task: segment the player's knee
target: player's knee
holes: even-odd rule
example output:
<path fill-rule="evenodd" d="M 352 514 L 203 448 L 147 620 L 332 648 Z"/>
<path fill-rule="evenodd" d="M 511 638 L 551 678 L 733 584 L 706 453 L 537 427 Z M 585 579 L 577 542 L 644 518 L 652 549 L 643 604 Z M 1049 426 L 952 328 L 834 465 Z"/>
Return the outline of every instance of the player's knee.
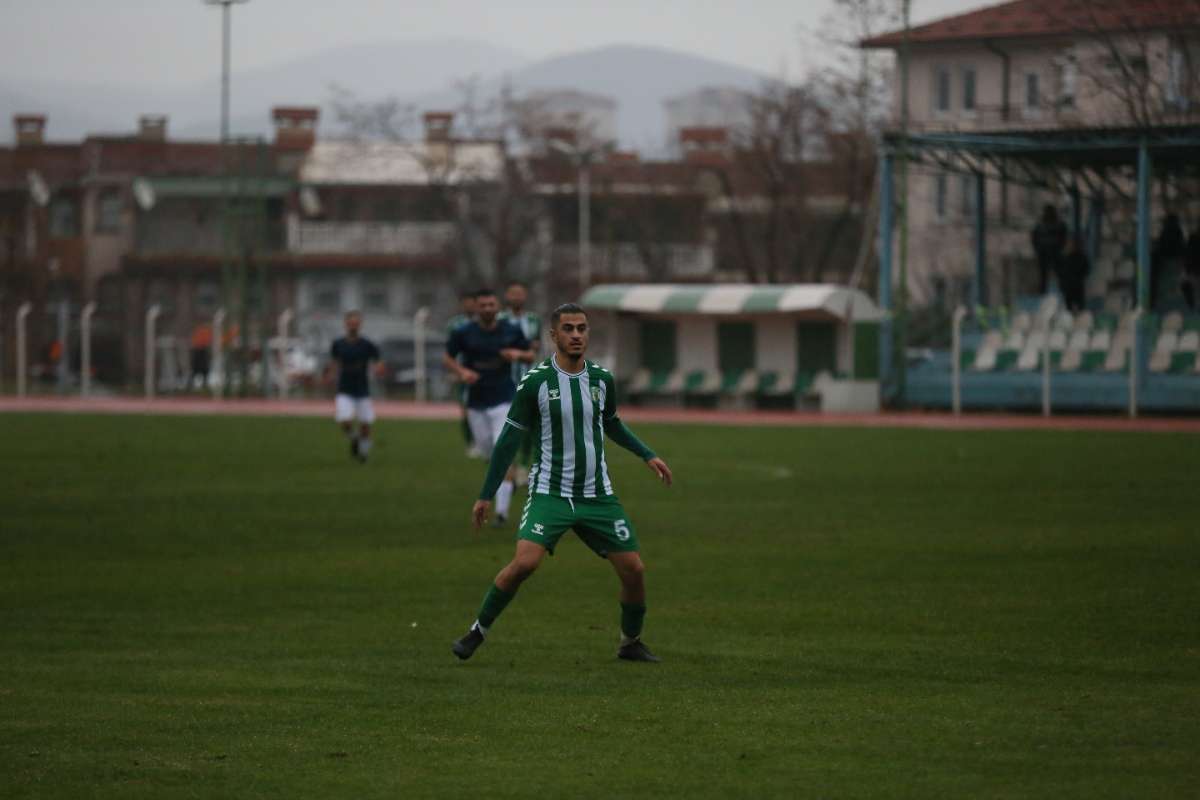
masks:
<path fill-rule="evenodd" d="M 623 581 L 634 584 L 639 583 L 643 580 L 645 571 L 645 566 L 640 558 L 635 558 L 623 563 L 620 571 L 620 575 Z"/>
<path fill-rule="evenodd" d="M 514 578 L 519 581 L 523 581 L 534 573 L 539 565 L 539 560 L 531 558 L 517 558 L 510 564 L 510 570 Z"/>

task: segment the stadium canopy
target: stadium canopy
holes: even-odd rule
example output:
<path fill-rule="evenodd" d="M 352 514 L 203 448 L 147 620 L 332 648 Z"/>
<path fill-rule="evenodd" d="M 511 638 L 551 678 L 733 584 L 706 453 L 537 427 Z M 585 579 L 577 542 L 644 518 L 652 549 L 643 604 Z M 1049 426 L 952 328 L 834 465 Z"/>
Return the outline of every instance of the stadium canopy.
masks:
<path fill-rule="evenodd" d="M 725 315 L 767 315 L 775 313 L 859 322 L 876 322 L 884 318 L 881 310 L 864 292 L 847 287 L 828 284 L 793 284 L 777 285 L 743 284 L 692 285 L 688 284 L 610 284 L 592 287 L 583 296 L 582 305 L 588 309 L 651 314 L 688 315 L 692 314 Z"/>
<path fill-rule="evenodd" d="M 1080 232 L 1081 194 L 1091 197 L 1091 215 L 1101 215 L 1106 196 L 1132 199 L 1136 206 L 1136 296 L 1138 308 L 1148 307 L 1151 222 L 1151 185 L 1155 175 L 1200 176 L 1200 125 L 1162 125 L 1131 128 L 1093 127 L 965 132 L 887 132 L 882 140 L 880 179 L 880 255 L 879 304 L 885 317 L 880 333 L 880 367 L 886 384 L 892 376 L 892 311 L 895 207 L 894 167 L 899 160 L 936 165 L 943 169 L 971 174 L 975 176 L 973 306 L 986 305 L 986 179 L 1063 188 L 1071 196 L 1073 229 Z"/>

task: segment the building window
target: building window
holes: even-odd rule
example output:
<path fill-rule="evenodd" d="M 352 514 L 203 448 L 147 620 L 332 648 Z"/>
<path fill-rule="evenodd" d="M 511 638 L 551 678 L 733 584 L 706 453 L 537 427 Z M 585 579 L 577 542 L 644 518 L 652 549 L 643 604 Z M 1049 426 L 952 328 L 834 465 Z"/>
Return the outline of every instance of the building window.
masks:
<path fill-rule="evenodd" d="M 937 112 L 949 112 L 951 105 L 951 77 L 950 70 L 945 67 L 935 67 L 934 72 L 934 110 Z"/>
<path fill-rule="evenodd" d="M 76 202 L 71 198 L 57 198 L 51 204 L 49 210 L 49 237 L 54 238 L 70 238 L 78 235 L 78 220 Z"/>
<path fill-rule="evenodd" d="M 313 308 L 319 311 L 330 312 L 338 312 L 341 307 L 341 298 L 340 287 L 337 282 L 327 280 L 316 283 L 313 288 Z"/>
<path fill-rule="evenodd" d="M 1195 86 L 1196 74 L 1193 66 L 1196 62 L 1197 54 L 1193 51 L 1189 51 L 1188 45 L 1185 41 L 1177 39 L 1171 41 L 1167 55 L 1168 68 L 1165 103 L 1174 110 L 1187 111 L 1191 105 L 1192 96 Z"/>
<path fill-rule="evenodd" d="M 121 217 L 123 206 L 121 194 L 119 189 L 105 189 L 100 193 L 97 204 L 97 214 L 95 224 L 95 233 L 111 234 L 120 232 Z"/>
<path fill-rule="evenodd" d="M 1039 74 L 1035 73 L 1027 73 L 1025 76 L 1025 107 L 1027 111 L 1035 111 L 1040 109 L 1041 102 Z"/>
<path fill-rule="evenodd" d="M 1058 64 L 1059 74 L 1059 88 L 1058 107 L 1063 108 L 1074 108 L 1078 79 L 1078 63 L 1074 55 L 1068 55 Z"/>
<path fill-rule="evenodd" d="M 363 310 L 369 312 L 388 312 L 390 308 L 389 295 L 386 279 L 373 278 L 364 281 L 362 290 L 363 294 Z"/>
<path fill-rule="evenodd" d="M 934 197 L 935 215 L 938 220 L 942 220 L 946 218 L 947 202 L 947 186 L 948 182 L 946 173 L 939 173 L 935 178 L 935 188 Z"/>
<path fill-rule="evenodd" d="M 974 111 L 976 108 L 976 71 L 974 67 L 968 67 L 963 69 L 962 74 L 963 86 L 962 107 L 964 111 Z"/>

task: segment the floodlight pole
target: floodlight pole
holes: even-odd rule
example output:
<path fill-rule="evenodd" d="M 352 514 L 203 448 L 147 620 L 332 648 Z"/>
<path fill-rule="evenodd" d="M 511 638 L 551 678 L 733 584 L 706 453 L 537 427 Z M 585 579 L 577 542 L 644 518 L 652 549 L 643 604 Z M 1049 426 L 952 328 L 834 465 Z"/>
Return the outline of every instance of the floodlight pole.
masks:
<path fill-rule="evenodd" d="M 952 411 L 955 416 L 961 415 L 961 331 L 963 321 L 967 314 L 966 308 L 960 305 L 955 310 L 953 314 L 952 335 Z"/>
<path fill-rule="evenodd" d="M 81 373 L 80 380 L 81 396 L 85 397 L 89 396 L 91 387 L 91 360 L 92 352 L 91 331 L 92 317 L 96 309 L 96 302 L 88 302 L 82 310 L 80 321 Z"/>
<path fill-rule="evenodd" d="M 223 331 L 226 314 L 224 307 L 217 309 L 213 316 L 212 327 L 211 355 L 209 369 L 209 387 L 212 391 L 215 398 L 220 398 L 227 380 L 226 370 L 224 368 L 223 345 Z M 214 379 L 219 368 L 222 380 L 219 387 Z"/>
<path fill-rule="evenodd" d="M 230 226 L 230 207 L 229 188 L 230 176 L 229 161 L 231 73 L 231 7 L 236 4 L 245 4 L 250 0 L 204 0 L 205 5 L 220 6 L 222 11 L 222 67 L 220 133 L 221 182 L 222 286 L 226 304 L 230 302 L 230 285 L 232 281 L 230 259 L 229 232 Z M 228 382 L 222 380 L 223 393 Z"/>
<path fill-rule="evenodd" d="M 293 310 L 289 308 L 282 311 L 277 318 L 277 334 L 280 358 L 279 367 L 279 392 L 281 399 L 286 399 L 288 391 L 286 359 L 287 351 L 287 343 L 290 324 L 294 316 Z"/>
<path fill-rule="evenodd" d="M 145 343 L 144 354 L 145 358 L 144 375 L 144 392 L 147 400 L 153 399 L 155 391 L 155 365 L 157 350 L 156 321 L 161 312 L 161 308 L 158 304 L 154 304 L 147 310 L 145 320 Z"/>
<path fill-rule="evenodd" d="M 26 396 L 27 369 L 26 319 L 32 310 L 32 304 L 28 300 L 19 306 L 16 315 L 16 365 L 17 371 L 16 380 L 18 397 Z"/>
<path fill-rule="evenodd" d="M 414 397 L 417 402 L 423 402 L 427 400 L 426 334 L 426 325 L 431 311 L 426 307 L 420 307 L 414 316 L 414 330 L 413 334 L 414 348 Z"/>

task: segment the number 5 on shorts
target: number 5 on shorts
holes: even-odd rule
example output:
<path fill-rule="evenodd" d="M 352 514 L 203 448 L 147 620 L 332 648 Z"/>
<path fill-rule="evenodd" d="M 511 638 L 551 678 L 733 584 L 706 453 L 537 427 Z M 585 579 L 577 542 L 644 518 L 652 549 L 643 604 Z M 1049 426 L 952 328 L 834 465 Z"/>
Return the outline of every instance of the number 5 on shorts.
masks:
<path fill-rule="evenodd" d="M 625 519 L 619 519 L 614 522 L 615 533 L 619 541 L 627 541 L 630 537 L 631 534 Z"/>

